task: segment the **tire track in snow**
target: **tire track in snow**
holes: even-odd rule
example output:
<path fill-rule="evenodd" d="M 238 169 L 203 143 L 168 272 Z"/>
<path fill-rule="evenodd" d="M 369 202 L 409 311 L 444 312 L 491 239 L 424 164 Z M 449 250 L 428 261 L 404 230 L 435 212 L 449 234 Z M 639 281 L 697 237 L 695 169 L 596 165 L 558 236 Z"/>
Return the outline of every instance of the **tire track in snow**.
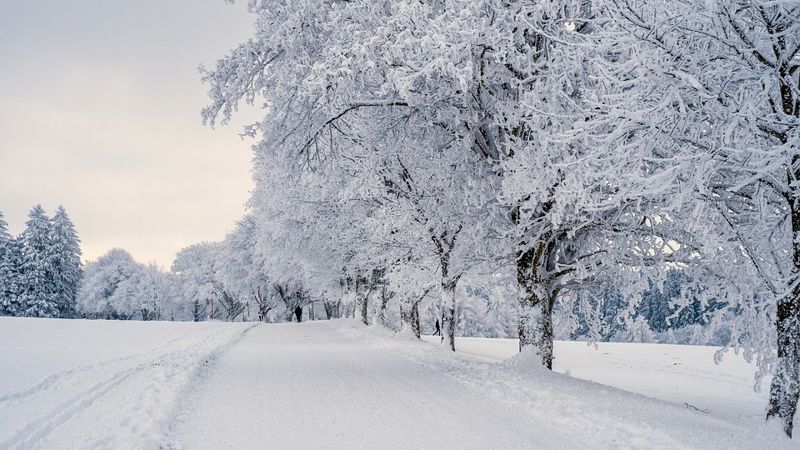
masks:
<path fill-rule="evenodd" d="M 170 416 L 171 418 L 162 437 L 162 441 L 160 444 L 160 449 L 175 450 L 182 448 L 177 438 L 177 431 L 187 418 L 187 414 L 193 411 L 200 397 L 198 391 L 202 391 L 202 388 L 192 391 L 190 386 L 205 385 L 211 374 L 217 367 L 220 358 L 233 347 L 243 340 L 250 331 L 259 326 L 265 325 L 262 323 L 256 323 L 243 330 L 239 335 L 229 342 L 220 346 L 210 354 L 206 356 L 204 363 L 196 367 L 190 379 L 178 395 L 178 399 Z"/>
<path fill-rule="evenodd" d="M 0 444 L 0 448 L 32 448 L 47 435 L 68 421 L 72 417 L 88 408 L 99 398 L 143 369 L 141 365 L 122 372 L 98 384 L 65 402 L 45 416 L 29 424 L 6 441 Z"/>
<path fill-rule="evenodd" d="M 165 346 L 154 347 L 146 350 L 129 355 L 100 361 L 94 363 L 65 370 L 46 376 L 38 382 L 27 388 L 17 391 L 4 394 L 0 396 L 0 404 L 11 401 L 19 401 L 35 395 L 43 393 L 84 373 L 103 368 L 107 366 L 137 358 L 145 357 L 152 354 L 154 350 L 162 349 L 166 346 L 173 346 L 178 343 L 184 341 L 190 336 L 195 333 L 190 332 L 167 341 Z"/>
<path fill-rule="evenodd" d="M 55 374 L 51 374 L 29 388 L 22 390 L 5 394 L 0 397 L 0 403 L 22 400 L 34 395 L 43 393 L 56 386 L 71 379 L 80 374 L 108 366 L 113 364 L 130 360 L 140 356 L 137 354 L 118 358 L 102 361 L 96 363 L 62 371 Z"/>
<path fill-rule="evenodd" d="M 167 342 L 167 346 L 161 348 L 161 354 L 117 372 L 75 395 L 26 425 L 7 440 L 0 443 L 0 448 L 33 448 L 75 417 L 88 410 L 96 403 L 133 378 L 143 374 L 156 375 L 160 372 L 166 372 L 167 377 L 176 375 L 185 370 L 192 370 L 193 366 L 200 365 L 208 352 L 213 353 L 221 347 L 226 347 L 233 341 L 238 341 L 243 333 L 252 328 L 248 328 L 206 352 L 208 344 L 224 337 L 230 330 L 221 326 L 218 332 L 206 336 L 199 341 L 187 343 L 187 339 L 193 332 Z M 27 390 L 33 394 L 45 391 L 35 390 L 37 386 L 45 389 L 49 386 L 46 380 Z M 116 360 L 127 360 L 146 355 L 147 351 L 130 357 L 116 358 Z M 96 369 L 108 366 L 111 360 L 92 365 Z M 157 376 L 148 376 L 148 383 L 153 383 Z M 172 361 L 186 362 L 186 364 L 170 365 Z M 82 372 L 86 372 L 91 366 L 86 366 Z M 71 375 L 81 372 L 76 369 Z M 148 384 L 146 388 L 155 387 Z M 139 387 L 136 391 L 143 390 Z"/>

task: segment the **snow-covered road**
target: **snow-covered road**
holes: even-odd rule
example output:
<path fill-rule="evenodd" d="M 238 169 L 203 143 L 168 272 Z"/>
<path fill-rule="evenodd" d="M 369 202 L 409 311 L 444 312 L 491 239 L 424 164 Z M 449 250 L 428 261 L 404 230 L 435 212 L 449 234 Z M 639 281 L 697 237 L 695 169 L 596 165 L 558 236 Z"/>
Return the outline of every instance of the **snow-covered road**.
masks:
<path fill-rule="evenodd" d="M 449 448 L 526 448 L 535 443 L 540 448 L 577 448 L 581 442 L 564 433 L 545 432 L 517 409 L 486 396 L 430 368 L 399 357 L 395 353 L 341 333 L 329 321 L 303 324 L 278 324 L 255 329 L 220 359 L 188 421 L 180 426 L 180 440 L 188 449 L 251 448 Z"/>
<path fill-rule="evenodd" d="M 499 363 L 447 351 L 442 348 L 349 320 L 288 324 L 162 323 L 15 319 L 0 319 L 0 448 L 172 448 L 176 449 L 231 448 L 631 448 L 798 448 L 798 444 L 755 422 L 731 421 L 618 389 L 543 370 L 523 354 Z M 628 371 L 647 374 L 639 356 Z M 641 347 L 641 356 L 665 349 Z M 593 365 L 587 361 L 581 372 L 590 373 Z"/>

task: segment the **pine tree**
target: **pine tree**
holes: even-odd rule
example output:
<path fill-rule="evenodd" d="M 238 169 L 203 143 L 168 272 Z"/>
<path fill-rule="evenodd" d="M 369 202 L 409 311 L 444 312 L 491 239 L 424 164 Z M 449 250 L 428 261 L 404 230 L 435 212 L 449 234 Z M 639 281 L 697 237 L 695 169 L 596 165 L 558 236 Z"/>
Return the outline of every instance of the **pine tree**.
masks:
<path fill-rule="evenodd" d="M 20 315 L 22 310 L 21 303 L 21 296 L 23 279 L 22 278 L 22 264 L 21 241 L 20 237 L 12 237 L 7 250 L 7 271 L 10 282 L 8 286 L 7 297 L 9 301 L 9 315 Z"/>
<path fill-rule="evenodd" d="M 0 315 L 16 315 L 18 311 L 17 295 L 18 291 L 18 270 L 19 254 L 17 246 L 17 241 L 9 234 L 7 224 L 1 211 L 0 214 Z"/>
<path fill-rule="evenodd" d="M 8 225 L 4 218 L 4 214 L 0 210 L 0 242 L 4 242 L 10 240 L 11 236 L 8 231 Z"/>
<path fill-rule="evenodd" d="M 53 268 L 55 301 L 58 305 L 59 317 L 75 317 L 78 285 L 82 276 L 80 241 L 74 227 L 63 206 L 59 207 L 52 220 L 51 240 L 52 244 L 52 257 L 51 264 Z"/>
<path fill-rule="evenodd" d="M 8 232 L 8 227 L 7 223 L 4 219 L 4 215 L 0 211 L 0 315 L 9 315 L 9 307 L 11 302 L 8 293 L 10 290 L 9 286 L 11 282 L 8 251 L 12 237 Z"/>
<path fill-rule="evenodd" d="M 20 315 L 32 317 L 58 317 L 59 311 L 54 292 L 54 272 L 52 264 L 51 222 L 40 205 L 36 205 L 29 214 L 29 218 L 26 224 L 26 229 L 21 236 L 21 292 L 19 300 Z"/>

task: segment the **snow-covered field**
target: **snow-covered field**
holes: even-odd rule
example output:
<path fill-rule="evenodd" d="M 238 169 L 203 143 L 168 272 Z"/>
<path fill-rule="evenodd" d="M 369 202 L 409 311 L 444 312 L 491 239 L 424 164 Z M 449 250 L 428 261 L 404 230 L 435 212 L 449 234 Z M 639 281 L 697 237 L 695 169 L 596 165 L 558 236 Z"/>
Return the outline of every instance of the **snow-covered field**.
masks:
<path fill-rule="evenodd" d="M 216 354 L 241 336 L 252 324 L 139 322 L 8 318 L 0 318 L 0 448 L 129 448 L 158 447 L 164 440 L 170 424 L 187 392 L 193 389 L 200 373 Z"/>
<path fill-rule="evenodd" d="M 250 324 L 78 321 L 0 318 L 0 448 L 487 448 L 800 448 L 761 423 L 765 395 L 752 393 L 752 367 L 731 355 L 718 367 L 712 361 L 713 348 L 631 344 L 601 344 L 598 350 L 581 343 L 559 342 L 556 348 L 556 370 L 572 376 L 542 371 L 522 355 L 496 363 L 516 353 L 514 340 L 461 339 L 456 343 L 464 352 L 453 355 L 439 347 L 346 320 L 290 324 L 254 325 Z"/>
<path fill-rule="evenodd" d="M 555 351 L 554 370 L 572 377 L 592 381 L 703 411 L 711 415 L 729 420 L 756 423 L 764 420 L 770 377 L 761 380 L 759 392 L 754 391 L 756 367 L 746 362 L 742 356 L 727 351 L 719 365 L 713 362 L 717 347 L 657 344 L 599 343 L 595 346 L 583 342 L 555 341 Z M 512 339 L 456 338 L 457 351 L 491 361 L 501 362 L 518 354 L 518 341 Z M 423 336 L 427 342 L 440 342 L 440 338 L 432 336 Z"/>

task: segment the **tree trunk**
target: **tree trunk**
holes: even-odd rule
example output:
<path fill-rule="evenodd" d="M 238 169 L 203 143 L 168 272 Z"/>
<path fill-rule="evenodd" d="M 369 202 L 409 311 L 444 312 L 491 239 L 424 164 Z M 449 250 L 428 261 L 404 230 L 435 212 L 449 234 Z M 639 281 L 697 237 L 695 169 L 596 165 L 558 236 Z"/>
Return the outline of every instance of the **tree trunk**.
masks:
<path fill-rule="evenodd" d="M 323 305 L 327 321 L 331 319 L 333 315 L 333 305 L 332 303 L 327 301 L 323 301 Z"/>
<path fill-rule="evenodd" d="M 401 299 L 399 310 L 400 311 L 401 329 L 405 329 L 410 326 L 411 322 L 410 308 L 403 308 L 403 302 Z"/>
<path fill-rule="evenodd" d="M 785 433 L 791 438 L 793 427 L 793 420 L 800 395 L 800 287 L 795 289 L 791 297 L 786 298 L 779 302 L 777 311 L 778 359 L 776 370 L 771 384 L 769 404 L 767 419 L 775 417 L 782 421 Z"/>
<path fill-rule="evenodd" d="M 541 296 L 532 290 L 521 288 L 520 293 L 520 299 L 519 326 L 518 330 L 520 351 L 529 347 L 541 358 L 542 365 L 548 369 L 552 370 L 553 352 L 553 333 L 552 310 L 552 301 L 545 295 Z"/>
<path fill-rule="evenodd" d="M 368 302 L 370 291 L 367 291 L 362 297 L 360 302 L 361 320 L 365 325 L 369 325 L 368 318 Z"/>
<path fill-rule="evenodd" d="M 412 304 L 410 315 L 410 322 L 412 330 L 414 334 L 418 339 L 421 338 L 421 332 L 419 312 L 419 301 L 417 301 Z"/>
<path fill-rule="evenodd" d="M 786 434 L 792 438 L 793 421 L 800 395 L 800 286 L 795 286 L 791 295 L 778 300 L 776 321 L 777 333 L 777 346 L 778 362 L 771 385 L 767 420 L 774 417 L 781 420 Z M 792 205 L 792 219 L 793 233 L 795 237 L 793 245 L 795 272 L 800 274 L 800 245 L 796 236 L 800 235 L 800 210 L 796 205 Z"/>
<path fill-rule="evenodd" d="M 455 346 L 454 342 L 455 334 L 455 293 L 456 283 L 452 281 L 442 283 L 443 317 L 442 330 L 444 334 L 443 339 L 446 338 L 451 351 L 455 351 Z"/>
<path fill-rule="evenodd" d="M 400 301 L 400 315 L 403 329 L 409 327 L 417 339 L 421 338 L 421 333 L 419 313 L 419 304 L 422 297 L 418 300 L 411 300 L 411 303 Z M 406 308 L 402 307 L 405 303 L 408 307 Z"/>
<path fill-rule="evenodd" d="M 378 317 L 379 317 L 379 321 L 383 326 L 388 327 L 387 307 L 390 296 L 387 292 L 384 284 L 381 289 L 381 302 Z"/>
<path fill-rule="evenodd" d="M 547 244 L 543 242 L 526 250 L 524 241 L 520 246 L 516 263 L 519 301 L 519 321 L 518 330 L 520 351 L 530 347 L 541 359 L 542 365 L 552 371 L 553 351 L 553 330 L 552 313 L 553 297 L 538 275 L 538 268 L 546 250 Z"/>

